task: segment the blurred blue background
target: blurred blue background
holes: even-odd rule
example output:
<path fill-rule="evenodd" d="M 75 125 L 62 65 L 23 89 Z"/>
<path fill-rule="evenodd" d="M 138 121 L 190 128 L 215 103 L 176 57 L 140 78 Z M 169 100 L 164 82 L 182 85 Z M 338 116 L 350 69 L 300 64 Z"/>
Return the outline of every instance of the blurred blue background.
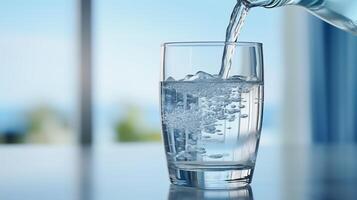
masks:
<path fill-rule="evenodd" d="M 0 25 L 1 29 L 0 38 L 0 122 L 0 136 L 4 143 L 71 143 L 74 139 L 77 101 L 77 74 L 78 70 L 77 59 L 78 55 L 77 51 L 76 6 L 75 2 L 70 0 L 49 2 L 44 0 L 28 1 L 6 1 L 2 0 L 0 8 Z"/>
<path fill-rule="evenodd" d="M 169 41 L 222 41 L 235 1 L 199 0 L 166 1 L 162 0 L 97 0 L 92 2 L 91 28 L 93 36 L 84 42 L 92 45 L 92 55 L 87 57 L 92 61 L 92 74 L 85 84 L 80 79 L 86 69 L 81 68 L 83 51 L 80 47 L 83 36 L 81 29 L 84 25 L 79 21 L 81 3 L 91 1 L 71 0 L 0 0 L 0 199 L 89 199 L 86 194 L 96 199 L 166 199 L 169 186 L 160 135 L 159 90 L 160 64 L 160 44 Z M 271 9 L 257 8 L 250 11 L 240 37 L 240 41 L 263 42 L 265 69 L 265 93 L 263 126 L 259 156 L 252 188 L 256 199 L 354 199 L 357 182 L 357 164 L 355 160 L 357 135 L 357 94 L 356 61 L 357 41 L 356 37 L 341 31 L 314 17 L 301 8 L 288 7 Z M 82 135 L 93 133 L 93 151 L 79 148 Z M 89 101 L 89 107 L 82 109 L 80 101 L 83 88 L 89 88 L 93 101 Z M 84 133 L 81 121 L 84 113 L 93 111 L 93 118 L 88 124 L 90 131 Z M 345 194 L 353 198 L 340 198 Z"/>
<path fill-rule="evenodd" d="M 93 103 L 94 113 L 93 117 L 94 139 L 95 144 L 106 144 L 120 141 L 159 141 L 160 127 L 159 100 L 158 84 L 160 71 L 160 44 L 169 41 L 215 41 L 224 40 L 225 31 L 234 1 L 217 2 L 212 0 L 191 2 L 187 0 L 178 2 L 154 1 L 119 1 L 104 0 L 93 2 Z M 1 62 L 0 75 L 1 88 L 0 99 L 0 136 L 4 142 L 27 143 L 75 143 L 78 133 L 77 121 L 79 92 L 78 79 L 78 40 L 77 5 L 75 1 L 50 1 L 36 0 L 23 2 L 1 0 L 0 23 L 2 31 L 0 37 L 0 58 Z M 241 41 L 254 41 L 264 43 L 265 57 L 266 93 L 264 127 L 267 142 L 278 139 L 277 135 L 282 91 L 283 46 L 282 35 L 282 12 L 278 8 L 274 13 L 262 8 L 251 11 L 241 36 Z M 121 128 L 129 123 L 130 130 Z"/>

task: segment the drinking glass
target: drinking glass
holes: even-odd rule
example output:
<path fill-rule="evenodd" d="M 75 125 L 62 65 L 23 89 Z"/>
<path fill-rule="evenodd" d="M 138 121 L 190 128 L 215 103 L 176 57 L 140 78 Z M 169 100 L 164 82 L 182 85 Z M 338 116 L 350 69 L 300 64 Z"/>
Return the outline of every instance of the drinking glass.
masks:
<path fill-rule="evenodd" d="M 178 185 L 208 189 L 231 189 L 245 186 L 251 182 L 255 165 L 261 130 L 263 106 L 263 63 L 262 44 L 250 42 L 172 42 L 162 44 L 162 69 L 160 89 L 162 131 L 170 179 L 173 184 Z M 233 48 L 235 53 L 231 55 L 230 68 L 224 77 L 220 76 L 223 51 L 225 47 Z"/>

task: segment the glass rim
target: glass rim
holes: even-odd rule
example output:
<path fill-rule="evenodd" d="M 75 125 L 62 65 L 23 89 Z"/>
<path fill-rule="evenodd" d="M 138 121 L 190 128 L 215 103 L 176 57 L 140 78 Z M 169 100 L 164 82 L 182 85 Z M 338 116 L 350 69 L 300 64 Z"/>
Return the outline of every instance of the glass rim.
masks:
<path fill-rule="evenodd" d="M 160 45 L 163 47 L 167 47 L 171 46 L 175 47 L 186 46 L 215 46 L 232 45 L 240 47 L 256 47 L 260 48 L 264 45 L 262 43 L 258 42 L 247 42 L 243 41 L 239 42 L 234 42 L 216 41 L 187 41 L 179 42 L 173 41 L 175 42 L 165 42 Z"/>

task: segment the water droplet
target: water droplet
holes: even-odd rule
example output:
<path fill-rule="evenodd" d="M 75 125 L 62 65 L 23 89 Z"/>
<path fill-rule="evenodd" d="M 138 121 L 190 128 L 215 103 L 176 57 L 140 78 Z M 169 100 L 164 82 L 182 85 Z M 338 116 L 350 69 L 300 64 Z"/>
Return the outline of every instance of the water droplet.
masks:
<path fill-rule="evenodd" d="M 231 105 L 231 108 L 236 108 L 236 105 Z"/>
<path fill-rule="evenodd" d="M 230 130 L 232 127 L 227 127 L 226 129 Z"/>
<path fill-rule="evenodd" d="M 245 108 L 245 105 L 240 105 L 239 108 Z"/>

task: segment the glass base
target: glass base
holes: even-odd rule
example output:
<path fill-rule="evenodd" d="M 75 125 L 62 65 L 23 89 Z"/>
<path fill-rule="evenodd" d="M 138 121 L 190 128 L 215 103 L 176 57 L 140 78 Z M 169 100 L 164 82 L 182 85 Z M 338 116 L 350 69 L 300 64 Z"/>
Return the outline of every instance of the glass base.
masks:
<path fill-rule="evenodd" d="M 242 169 L 216 170 L 189 170 L 174 168 L 169 169 L 170 179 L 171 183 L 175 185 L 205 189 L 235 189 L 239 188 L 244 187 L 251 183 L 253 171 L 255 171 L 252 168 L 248 169 Z"/>
<path fill-rule="evenodd" d="M 202 200 L 200 199 L 209 200 L 254 200 L 254 199 L 251 187 L 248 184 L 247 186 L 235 189 L 225 190 L 216 190 L 198 189 L 190 187 L 179 186 L 171 184 L 169 194 L 168 199 L 169 200 L 196 200 L 194 199 Z"/>

